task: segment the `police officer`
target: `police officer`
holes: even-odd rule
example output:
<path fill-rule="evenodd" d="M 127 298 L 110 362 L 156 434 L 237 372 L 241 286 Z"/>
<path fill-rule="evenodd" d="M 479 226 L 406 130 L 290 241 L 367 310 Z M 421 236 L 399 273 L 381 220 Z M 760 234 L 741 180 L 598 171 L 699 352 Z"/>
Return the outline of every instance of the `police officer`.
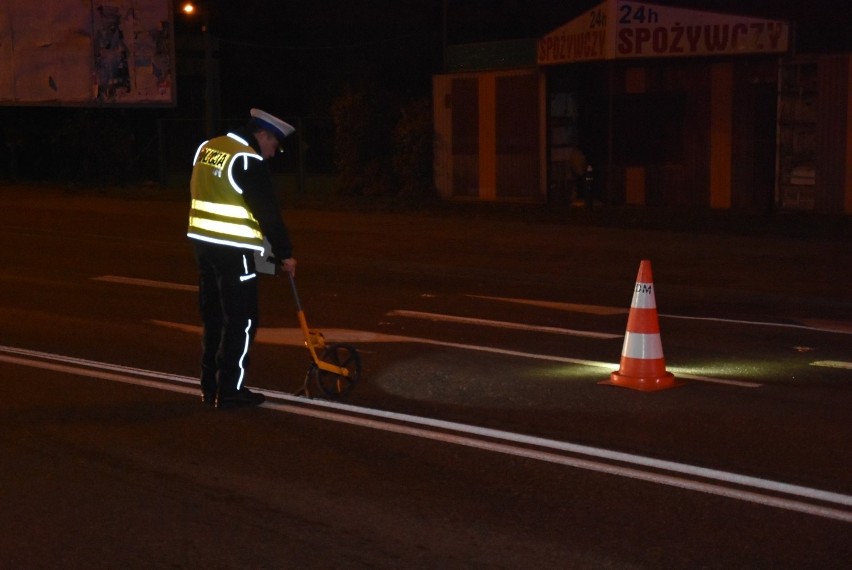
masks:
<path fill-rule="evenodd" d="M 292 274 L 296 265 L 288 232 L 282 217 L 269 170 L 264 162 L 280 151 L 283 140 L 295 130 L 292 126 L 278 118 L 258 109 L 251 109 L 249 121 L 245 128 L 202 143 L 195 154 L 191 182 L 191 204 L 187 234 L 193 244 L 200 275 L 199 302 L 203 325 L 201 372 L 200 382 L 203 402 L 218 408 L 260 405 L 265 399 L 263 394 L 251 391 L 244 385 L 249 358 L 249 351 L 258 327 L 258 293 L 255 253 L 274 258 L 276 266 Z M 272 251 L 264 251 L 265 243 Z"/>

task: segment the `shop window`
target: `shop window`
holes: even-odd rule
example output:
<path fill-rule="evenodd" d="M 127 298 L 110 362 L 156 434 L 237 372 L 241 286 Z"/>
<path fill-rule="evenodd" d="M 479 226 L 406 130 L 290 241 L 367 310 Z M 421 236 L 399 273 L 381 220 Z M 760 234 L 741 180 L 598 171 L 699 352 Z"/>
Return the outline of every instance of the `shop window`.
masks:
<path fill-rule="evenodd" d="M 783 208 L 790 209 L 811 210 L 815 208 L 817 175 L 816 176 L 818 68 L 816 61 L 806 58 L 799 58 L 781 63 L 779 77 L 778 108 L 778 182 L 780 203 Z"/>

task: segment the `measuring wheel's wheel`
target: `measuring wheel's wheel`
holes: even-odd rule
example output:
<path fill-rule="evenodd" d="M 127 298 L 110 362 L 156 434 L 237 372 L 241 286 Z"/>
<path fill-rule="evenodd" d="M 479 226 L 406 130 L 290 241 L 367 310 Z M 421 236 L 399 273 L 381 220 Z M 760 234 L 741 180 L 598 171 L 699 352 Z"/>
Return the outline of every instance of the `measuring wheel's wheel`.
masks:
<path fill-rule="evenodd" d="M 325 349 L 321 357 L 322 361 L 347 370 L 347 375 L 340 374 L 323 370 L 314 364 L 308 372 L 322 396 L 332 399 L 340 399 L 348 395 L 358 382 L 361 375 L 361 360 L 356 348 L 347 344 L 330 344 Z"/>

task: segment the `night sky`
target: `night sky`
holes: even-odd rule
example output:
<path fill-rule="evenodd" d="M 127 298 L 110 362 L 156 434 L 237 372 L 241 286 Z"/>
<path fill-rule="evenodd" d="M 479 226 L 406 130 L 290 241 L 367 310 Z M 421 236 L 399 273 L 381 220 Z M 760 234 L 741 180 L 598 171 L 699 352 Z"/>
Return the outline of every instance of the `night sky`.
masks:
<path fill-rule="evenodd" d="M 443 36 L 443 0 L 241 0 L 209 0 L 211 4 L 211 31 L 221 39 L 220 52 L 223 79 L 223 103 L 225 112 L 257 104 L 284 114 L 309 114 L 323 111 L 345 83 L 369 82 L 407 98 L 430 95 L 432 75 L 441 71 Z M 600 3 L 596 0 L 446 0 L 446 32 L 449 45 L 519 38 L 538 38 Z M 787 20 L 796 23 L 796 46 L 800 52 L 852 51 L 852 0 L 658 0 L 655 4 Z M 176 23 L 179 34 L 184 23 Z"/>

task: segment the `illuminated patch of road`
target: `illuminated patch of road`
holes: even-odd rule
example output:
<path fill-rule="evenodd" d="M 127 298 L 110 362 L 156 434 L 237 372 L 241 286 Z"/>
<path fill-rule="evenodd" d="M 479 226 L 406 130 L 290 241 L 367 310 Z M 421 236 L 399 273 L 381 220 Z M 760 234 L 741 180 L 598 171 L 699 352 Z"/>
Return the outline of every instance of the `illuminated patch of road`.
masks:
<path fill-rule="evenodd" d="M 619 367 L 616 363 L 532 353 L 466 344 L 454 343 L 429 339 L 342 329 L 323 329 L 323 333 L 330 342 L 349 343 L 365 343 L 369 342 L 386 343 L 401 342 L 425 344 L 546 361 L 604 368 L 614 370 Z M 495 297 L 480 296 L 479 298 L 518 303 L 524 303 L 565 310 L 578 311 L 602 315 L 623 314 L 628 310 L 594 305 L 584 305 Z M 302 346 L 305 340 L 300 329 L 267 329 L 261 328 L 258 332 L 256 340 L 262 343 Z M 119 276 L 103 275 L 91 279 L 112 283 L 187 291 L 197 291 L 197 286 Z M 750 388 L 761 387 L 760 383 L 713 377 L 681 371 L 677 373 L 678 377 L 685 379 L 718 384 Z M 430 317 L 449 319 L 464 319 L 467 323 L 486 324 L 493 326 L 516 327 L 529 327 L 530 325 L 492 321 L 426 313 L 419 313 Z M 189 325 L 164 321 L 151 321 L 158 325 L 176 329 L 195 334 L 200 334 L 201 330 L 200 326 Z M 539 332 L 554 332 L 555 327 L 538 327 Z M 391 312 L 411 315 L 417 312 L 400 310 Z M 586 333 L 590 335 L 607 335 L 604 333 L 594 333 L 587 331 L 573 331 Z M 597 338 L 616 338 L 621 335 L 608 335 Z M 569 329 L 558 329 L 560 334 L 568 334 Z"/>
<path fill-rule="evenodd" d="M 282 412 L 405 435 L 545 462 L 699 492 L 844 522 L 852 522 L 852 496 L 824 490 L 595 447 L 411 415 L 303 398 L 275 391 L 257 389 L 270 399 L 262 407 Z M 198 396 L 197 379 L 193 378 L 12 347 L 0 346 L 0 362 Z"/>
<path fill-rule="evenodd" d="M 618 369 L 618 363 L 607 362 L 526 352 L 475 345 L 442 341 L 430 339 L 343 329 L 323 329 L 322 331 L 326 341 L 330 343 L 412 343 L 423 344 L 544 361 L 595 367 L 613 370 Z M 262 328 L 257 331 L 256 341 L 261 343 L 300 346 L 304 346 L 304 336 L 299 328 Z M 760 383 L 712 377 L 677 371 L 677 377 L 685 379 L 748 388 L 762 387 Z M 156 320 L 151 320 L 153 324 L 201 336 L 202 330 L 200 326 Z"/>

